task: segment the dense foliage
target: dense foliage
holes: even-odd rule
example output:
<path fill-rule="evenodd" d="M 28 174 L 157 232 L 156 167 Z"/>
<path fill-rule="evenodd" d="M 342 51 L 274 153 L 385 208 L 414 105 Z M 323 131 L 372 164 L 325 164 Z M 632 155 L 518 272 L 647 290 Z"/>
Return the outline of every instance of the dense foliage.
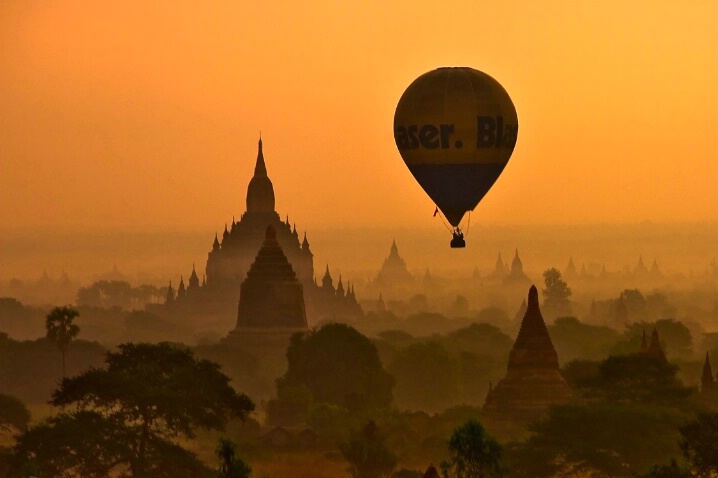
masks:
<path fill-rule="evenodd" d="M 370 421 L 360 430 L 352 433 L 349 441 L 340 444 L 341 453 L 350 465 L 348 472 L 351 478 L 383 478 L 388 477 L 397 464 L 397 458 L 388 448 L 382 435 L 374 422 Z"/>
<path fill-rule="evenodd" d="M 245 416 L 255 407 L 249 398 L 234 391 L 216 363 L 195 359 L 190 351 L 163 343 L 159 344 L 123 344 L 114 352 L 107 353 L 105 369 L 93 368 L 75 377 L 63 379 L 59 388 L 53 393 L 51 403 L 66 410 L 22 434 L 14 448 L 16 470 L 33 461 L 45 476 L 61 477 L 77 475 L 98 478 L 120 472 L 132 477 L 185 477 L 203 476 L 208 470 L 194 455 L 177 444 L 177 438 L 192 438 L 197 428 L 221 429 L 229 418 Z"/>
<path fill-rule="evenodd" d="M 392 401 L 393 378 L 384 369 L 375 347 L 370 340 L 348 325 L 335 323 L 325 325 L 318 329 L 307 333 L 294 335 L 287 350 L 288 367 L 286 373 L 277 381 L 278 399 L 270 408 L 270 414 L 282 413 L 286 408 L 301 407 L 310 403 L 327 403 L 341 407 L 359 416 L 370 411 L 389 407 Z"/>
<path fill-rule="evenodd" d="M 444 478 L 501 478 L 505 472 L 501 464 L 502 448 L 494 438 L 487 434 L 482 425 L 476 420 L 471 419 L 453 431 L 449 443 L 450 458 L 440 464 Z"/>

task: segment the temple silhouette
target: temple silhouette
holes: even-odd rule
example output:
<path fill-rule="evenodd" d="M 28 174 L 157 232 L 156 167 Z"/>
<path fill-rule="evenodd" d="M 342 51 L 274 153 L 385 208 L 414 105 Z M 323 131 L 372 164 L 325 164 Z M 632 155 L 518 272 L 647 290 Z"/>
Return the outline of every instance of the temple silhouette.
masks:
<path fill-rule="evenodd" d="M 327 317 L 349 317 L 363 314 L 355 296 L 353 287 L 347 283 L 346 288 L 340 279 L 335 288 L 327 266 L 321 286 L 315 282 L 313 256 L 306 233 L 300 241 L 296 226 L 291 224 L 288 217 L 283 222 L 275 208 L 275 198 L 273 185 L 268 175 L 260 136 L 254 174 L 249 183 L 246 196 L 246 210 L 240 217 L 239 221 L 232 220 L 230 228 L 226 224 L 221 237 L 216 234 L 207 258 L 204 277 L 201 283 L 193 263 L 187 286 L 181 276 L 176 294 L 170 282 L 163 312 L 226 321 L 236 317 L 243 282 L 251 271 L 251 267 L 263 245 L 268 248 L 268 227 L 272 229 L 272 248 L 275 241 L 282 252 L 301 286 L 307 317 L 314 321 Z M 250 295 L 251 281 L 244 293 Z M 260 293 L 259 289 L 251 289 L 256 293 Z M 276 271 L 280 275 L 286 272 Z"/>
<path fill-rule="evenodd" d="M 385 259 L 380 270 L 377 275 L 374 281 L 377 286 L 393 286 L 393 285 L 410 283 L 414 282 L 414 278 L 408 270 L 404 259 L 399 254 L 397 245 L 394 239 L 391 246 L 389 255 Z"/>
<path fill-rule="evenodd" d="M 506 376 L 497 383 L 495 387 L 490 386 L 483 408 L 484 413 L 488 419 L 497 424 L 497 428 L 516 429 L 539 418 L 546 412 L 550 405 L 568 402 L 573 398 L 573 391 L 560 373 L 558 357 L 550 337 L 539 307 L 538 289 L 532 285 L 529 290 L 528 301 L 519 332 L 509 356 Z"/>
<path fill-rule="evenodd" d="M 270 224 L 266 229 L 265 239 L 240 288 L 236 325 L 224 342 L 237 345 L 246 350 L 258 354 L 270 353 L 274 350 L 279 356 L 283 355 L 292 334 L 308 330 L 303 287 L 277 240 L 276 230 Z"/>

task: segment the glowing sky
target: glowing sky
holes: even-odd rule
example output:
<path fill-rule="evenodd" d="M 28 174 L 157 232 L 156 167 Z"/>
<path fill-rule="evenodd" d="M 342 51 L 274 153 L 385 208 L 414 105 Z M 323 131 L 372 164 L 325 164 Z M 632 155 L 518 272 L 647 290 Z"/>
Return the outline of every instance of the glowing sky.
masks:
<path fill-rule="evenodd" d="M 309 1 L 157 2 L 95 2 L 6 0 L 0 3 L 0 216 L 4 227 L 205 228 L 212 232 L 245 209 L 246 186 L 252 174 L 259 130 L 263 135 L 268 172 L 276 190 L 278 212 L 307 228 L 339 226 L 432 226 L 433 204 L 416 184 L 396 151 L 392 131 L 393 110 L 404 89 L 421 73 L 440 66 L 465 65 L 487 72 L 501 83 L 513 98 L 521 125 L 517 147 L 501 178 L 475 211 L 471 220 L 497 224 L 717 220 L 718 162 L 718 2 L 630 1 L 504 1 L 500 2 L 372 1 L 363 2 Z"/>

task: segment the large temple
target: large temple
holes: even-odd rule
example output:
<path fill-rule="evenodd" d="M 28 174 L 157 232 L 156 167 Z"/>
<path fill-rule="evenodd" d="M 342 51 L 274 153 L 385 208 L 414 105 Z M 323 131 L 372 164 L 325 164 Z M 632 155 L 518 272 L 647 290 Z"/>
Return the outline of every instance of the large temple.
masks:
<path fill-rule="evenodd" d="M 313 255 L 305 232 L 301 242 L 295 225 L 290 224 L 288 217 L 283 221 L 275 209 L 275 198 L 273 186 L 268 175 L 260 137 L 253 176 L 248 185 L 246 199 L 246 210 L 237 222 L 233 219 L 230 228 L 226 224 L 222 236 L 216 235 L 207 259 L 204 278 L 201 282 L 193 264 L 187 287 L 181 277 L 176 294 L 170 283 L 165 306 L 165 312 L 185 314 L 201 317 L 209 317 L 226 322 L 235 318 L 242 285 L 265 239 L 267 228 L 271 226 L 277 244 L 281 249 L 303 289 L 307 315 L 315 320 L 330 316 L 349 316 L 362 314 L 351 285 L 340 282 L 335 288 L 327 267 L 321 287 L 317 284 L 314 274 Z"/>
<path fill-rule="evenodd" d="M 573 393 L 570 387 L 560 373 L 558 357 L 550 337 L 539 307 L 538 289 L 531 285 L 528 296 L 528 302 L 518 335 L 509 356 L 507 375 L 489 390 L 483 409 L 485 414 L 490 420 L 503 426 L 522 426 L 542 416 L 550 405 L 564 403 L 572 399 Z"/>

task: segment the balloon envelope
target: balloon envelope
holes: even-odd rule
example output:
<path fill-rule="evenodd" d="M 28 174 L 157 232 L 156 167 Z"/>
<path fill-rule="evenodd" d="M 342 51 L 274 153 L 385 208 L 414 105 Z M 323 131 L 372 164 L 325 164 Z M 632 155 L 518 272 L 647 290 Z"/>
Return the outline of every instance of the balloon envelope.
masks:
<path fill-rule="evenodd" d="M 403 159 L 417 181 L 453 226 L 457 227 L 466 212 L 474 209 L 502 172 L 512 153 L 517 140 L 518 122 L 516 111 L 510 97 L 501 85 L 489 75 L 469 67 L 446 67 L 425 73 L 412 82 L 400 98 L 394 117 L 394 132 L 396 144 Z"/>

